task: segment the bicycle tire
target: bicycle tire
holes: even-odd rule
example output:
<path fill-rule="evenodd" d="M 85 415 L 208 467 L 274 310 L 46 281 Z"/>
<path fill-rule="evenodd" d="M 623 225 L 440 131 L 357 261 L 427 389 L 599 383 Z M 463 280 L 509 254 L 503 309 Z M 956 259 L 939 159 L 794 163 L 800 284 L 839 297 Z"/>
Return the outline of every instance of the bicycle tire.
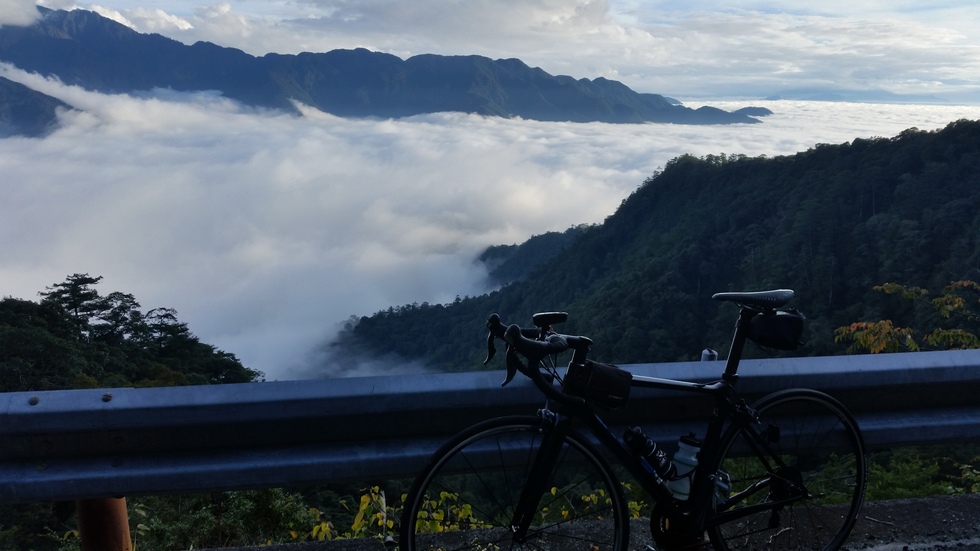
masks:
<path fill-rule="evenodd" d="M 715 495 L 717 522 L 707 530 L 712 543 L 717 550 L 808 549 L 836 550 L 841 547 L 853 528 L 864 499 L 867 481 L 867 467 L 863 441 L 859 428 L 853 417 L 840 402 L 821 392 L 804 389 L 793 389 L 777 392 L 763 398 L 753 406 L 758 413 L 759 423 L 753 427 L 731 426 L 722 438 L 720 460 L 714 472 L 721 482 L 716 484 Z M 764 436 L 770 448 L 785 462 L 785 467 L 775 467 L 751 452 L 748 443 L 751 429 Z M 737 499 L 733 498 L 754 485 L 756 490 Z M 751 511 L 754 505 L 759 510 L 752 514 L 741 514 Z M 729 515 L 726 522 L 721 522 L 725 514 Z M 726 489 L 725 477 L 731 481 Z M 788 503 L 777 505 L 780 500 Z"/>
<path fill-rule="evenodd" d="M 567 435 L 547 486 L 550 490 L 542 497 L 526 541 L 516 542 L 509 525 L 532 461 L 541 442 L 545 424 L 539 417 L 521 416 L 491 419 L 465 430 L 443 445 L 430 459 L 408 493 L 401 522 L 399 547 L 400 551 L 524 549 L 548 550 L 585 549 L 625 551 L 629 541 L 629 517 L 622 489 L 605 460 L 585 438 L 574 432 Z"/>

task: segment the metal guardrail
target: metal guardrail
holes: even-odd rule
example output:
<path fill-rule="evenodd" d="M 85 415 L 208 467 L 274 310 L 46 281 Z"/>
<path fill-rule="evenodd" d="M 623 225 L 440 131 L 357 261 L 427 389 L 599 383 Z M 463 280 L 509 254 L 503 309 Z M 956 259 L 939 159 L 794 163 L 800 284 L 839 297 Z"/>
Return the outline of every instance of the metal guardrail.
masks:
<path fill-rule="evenodd" d="M 543 400 L 528 380 L 519 379 L 501 390 L 502 371 L 141 389 L 125 388 L 0 394 L 0 502 L 10 503 L 285 486 L 344 480 L 365 481 L 413 476 L 436 447 L 453 433 L 477 421 L 502 414 L 535 412 Z M 980 438 L 980 351 L 960 351 L 742 361 L 738 390 L 749 399 L 782 388 L 805 387 L 821 389 L 843 401 L 856 415 L 871 449 L 909 444 L 946 442 Z M 688 395 L 651 391 L 635 391 L 628 408 L 609 414 L 610 423 L 641 423 L 654 438 L 670 442 L 686 432 L 703 430 L 710 405 Z M 717 379 L 724 367 L 720 361 L 622 366 L 640 375 L 708 381 Z"/>

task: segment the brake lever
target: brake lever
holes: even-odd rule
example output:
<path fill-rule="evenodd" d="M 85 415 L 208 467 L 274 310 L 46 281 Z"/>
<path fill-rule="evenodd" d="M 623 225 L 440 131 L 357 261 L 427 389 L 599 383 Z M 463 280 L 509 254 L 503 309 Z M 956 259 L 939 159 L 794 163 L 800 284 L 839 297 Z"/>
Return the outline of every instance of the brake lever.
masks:
<path fill-rule="evenodd" d="M 499 338 L 505 340 L 506 346 L 505 350 L 506 358 L 506 376 L 501 386 L 505 386 L 511 382 L 519 371 L 525 372 L 524 365 L 516 350 L 506 337 L 506 332 L 515 329 L 520 330 L 517 326 L 513 325 L 506 328 L 504 327 L 498 314 L 495 313 L 490 315 L 485 326 L 490 330 L 487 339 L 487 343 L 488 355 L 484 362 L 484 366 L 494 357 L 496 350 L 494 339 Z"/>
<path fill-rule="evenodd" d="M 512 349 L 510 344 L 507 344 L 506 353 L 506 375 L 505 379 L 501 385 L 503 387 L 510 383 L 514 378 L 518 370 L 522 367 L 522 363 L 517 353 Z"/>
<path fill-rule="evenodd" d="M 487 340 L 487 358 L 483 361 L 483 365 L 487 365 L 491 361 L 495 355 L 496 351 L 494 340 L 495 340 L 495 336 L 492 330 L 488 333 Z"/>
<path fill-rule="evenodd" d="M 512 354 L 509 342 L 506 346 L 506 376 L 504 381 L 502 382 L 501 387 L 505 386 L 513 380 L 518 369 L 511 357 L 516 357 L 516 354 Z M 496 351 L 495 342 L 494 344 L 495 336 L 492 330 L 488 335 L 487 340 L 487 346 L 488 352 L 487 357 L 482 364 L 487 365 L 495 355 Z"/>

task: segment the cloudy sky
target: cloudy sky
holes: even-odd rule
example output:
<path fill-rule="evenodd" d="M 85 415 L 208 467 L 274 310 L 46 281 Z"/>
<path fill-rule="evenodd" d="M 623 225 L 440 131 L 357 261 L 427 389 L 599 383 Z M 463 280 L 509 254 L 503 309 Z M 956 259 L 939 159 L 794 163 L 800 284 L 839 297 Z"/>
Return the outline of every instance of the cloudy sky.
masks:
<path fill-rule="evenodd" d="M 63 115 L 60 129 L 46 139 L 0 139 L 0 295 L 28 298 L 77 271 L 105 277 L 99 290 L 132 292 L 145 308 L 173 307 L 194 333 L 275 379 L 348 374 L 311 364 L 310 351 L 328 340 L 346 319 L 408 302 L 443 302 L 486 291 L 483 271 L 472 260 L 487 245 L 520 242 L 535 234 L 604 220 L 649 174 L 682 153 L 792 154 L 820 143 L 839 143 L 859 137 L 892 136 L 907 128 L 938 129 L 959 118 L 980 119 L 980 105 L 841 103 L 757 100 L 773 90 L 828 86 L 974 98 L 979 74 L 975 9 L 949 2 L 916 11 L 904 2 L 824 2 L 819 13 L 801 3 L 760 3 L 736 10 L 715 10 L 709 3 L 497 1 L 248 1 L 219 4 L 178 0 L 105 0 L 99 4 L 79 4 L 146 31 L 160 32 L 186 42 L 207 40 L 255 53 L 366 47 L 405 56 L 426 52 L 516 57 L 555 73 L 616 78 L 638 89 L 672 95 L 695 107 L 702 101 L 728 109 L 761 104 L 775 111 L 763 124 L 716 127 L 544 123 L 443 113 L 392 121 L 348 120 L 309 110 L 302 117 L 245 109 L 214 94 L 175 94 L 156 90 L 137 96 L 96 94 L 0 64 L 0 75 L 71 103 L 80 110 Z M 24 24 L 32 17 L 33 2 L 0 0 L 0 24 Z M 46 0 L 48 7 L 72 7 L 64 2 Z"/>
<path fill-rule="evenodd" d="M 842 88 L 980 101 L 980 10 L 974 0 L 783 0 L 749 0 L 735 3 L 739 8 L 717 6 L 733 4 L 706 0 L 236 0 L 102 0 L 90 3 L 73 0 L 42 0 L 50 8 L 88 8 L 145 32 L 157 32 L 188 43 L 202 39 L 257 55 L 363 47 L 404 57 L 422 53 L 483 55 L 495 58 L 516 57 L 551 73 L 591 78 L 602 76 L 621 81 L 638 90 L 688 99 L 730 97 L 769 97 L 785 90 Z M 24 20 L 33 13 L 33 0 L 2 0 L 0 18 Z"/>

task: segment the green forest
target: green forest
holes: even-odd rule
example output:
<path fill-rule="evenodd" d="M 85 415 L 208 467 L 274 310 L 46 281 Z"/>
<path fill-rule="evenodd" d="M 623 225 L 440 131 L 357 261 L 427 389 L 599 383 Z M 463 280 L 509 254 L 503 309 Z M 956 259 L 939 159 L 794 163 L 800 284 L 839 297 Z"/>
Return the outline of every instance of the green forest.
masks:
<path fill-rule="evenodd" d="M 177 317 L 177 312 L 171 308 L 154 308 L 144 312 L 133 295 L 117 291 L 102 295 L 97 288 L 103 277 L 86 274 L 72 274 L 63 282 L 53 284 L 40 293 L 40 302 L 8 297 L 0 301 L 0 392 L 79 388 L 136 387 L 252 382 L 262 379 L 263 373 L 245 367 L 234 355 L 201 342 Z"/>
<path fill-rule="evenodd" d="M 791 288 L 797 292 L 792 304 L 808 317 L 804 345 L 795 355 L 829 355 L 846 353 L 848 344 L 835 342 L 835 329 L 857 321 L 891 319 L 908 326 L 931 328 L 956 321 L 874 289 L 885 282 L 938 290 L 955 281 L 980 279 L 980 122 L 961 120 L 935 132 L 910 129 L 890 138 L 856 139 L 847 144 L 820 144 L 802 153 L 777 157 L 730 155 L 680 156 L 644 181 L 601 225 L 576 228 L 560 251 L 537 263 L 524 263 L 524 274 L 507 274 L 511 282 L 484 296 L 459 298 L 451 304 L 413 304 L 393 307 L 350 323 L 335 346 L 340 356 L 397 358 L 420 361 L 436 370 L 457 371 L 481 369 L 483 322 L 494 311 L 509 323 L 528 324 L 535 311 L 566 310 L 570 318 L 558 331 L 592 337 L 596 359 L 620 363 L 666 362 L 698 359 L 704 347 L 726 352 L 736 309 L 709 299 L 714 292 Z"/>
<path fill-rule="evenodd" d="M 7 297 L 0 300 L 0 392 L 55 390 L 79 388 L 136 387 L 252 382 L 262 380 L 263 373 L 245 367 L 234 355 L 201 342 L 178 317 L 174 309 L 165 307 L 144 310 L 132 294 L 116 291 L 103 294 L 97 289 L 103 277 L 76 273 L 40 292 L 38 301 Z M 10 550 L 75 548 L 77 541 L 64 542 L 64 535 L 74 524 L 74 503 L 34 503 L 17 505 L 0 505 L 0 549 Z M 137 508 L 145 503 L 153 503 L 154 514 L 143 526 L 158 524 L 180 508 L 181 500 L 149 497 L 132 503 Z M 183 497 L 183 508 L 194 502 L 199 510 L 187 522 L 198 521 L 212 509 L 234 499 L 227 496 Z M 203 528 L 198 524 L 195 528 L 200 534 Z"/>

